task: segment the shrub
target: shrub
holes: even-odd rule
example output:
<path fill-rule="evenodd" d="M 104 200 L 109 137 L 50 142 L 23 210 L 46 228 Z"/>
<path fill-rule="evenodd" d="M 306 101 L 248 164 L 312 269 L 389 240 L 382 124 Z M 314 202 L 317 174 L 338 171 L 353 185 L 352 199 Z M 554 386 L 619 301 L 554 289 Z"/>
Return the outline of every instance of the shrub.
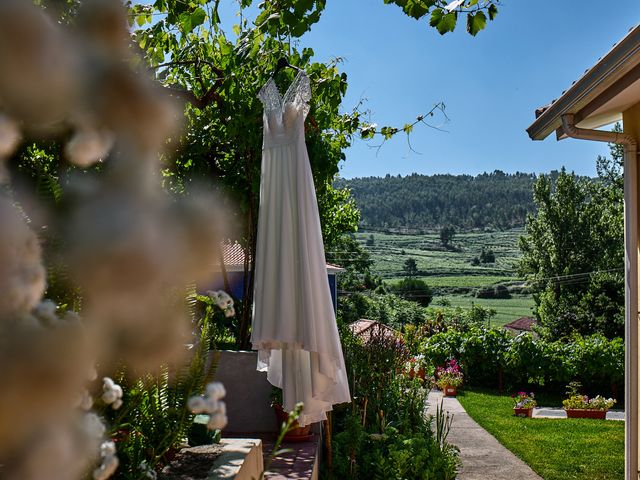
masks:
<path fill-rule="evenodd" d="M 616 338 L 610 341 L 600 334 L 587 337 L 576 336 L 565 342 L 537 339 L 527 332 L 511 338 L 503 329 L 490 328 L 476 324 L 462 329 L 451 329 L 443 331 L 425 339 L 418 350 L 433 364 L 443 364 L 448 358 L 457 358 L 462 366 L 467 384 L 494 387 L 500 386 L 523 387 L 527 385 L 536 385 L 555 392 L 561 392 L 564 385 L 576 379 L 582 382 L 590 392 L 609 393 L 620 398 L 624 383 L 624 344 L 622 339 Z"/>

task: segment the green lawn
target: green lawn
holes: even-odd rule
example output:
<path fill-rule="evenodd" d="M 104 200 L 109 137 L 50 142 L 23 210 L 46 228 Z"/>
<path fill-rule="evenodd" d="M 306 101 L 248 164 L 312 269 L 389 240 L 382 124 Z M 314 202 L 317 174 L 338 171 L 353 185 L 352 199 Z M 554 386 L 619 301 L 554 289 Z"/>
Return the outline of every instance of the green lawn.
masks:
<path fill-rule="evenodd" d="M 624 478 L 624 422 L 580 419 L 525 419 L 512 416 L 512 401 L 510 396 L 481 391 L 467 391 L 458 395 L 458 399 L 470 416 L 546 480 L 616 480 Z"/>

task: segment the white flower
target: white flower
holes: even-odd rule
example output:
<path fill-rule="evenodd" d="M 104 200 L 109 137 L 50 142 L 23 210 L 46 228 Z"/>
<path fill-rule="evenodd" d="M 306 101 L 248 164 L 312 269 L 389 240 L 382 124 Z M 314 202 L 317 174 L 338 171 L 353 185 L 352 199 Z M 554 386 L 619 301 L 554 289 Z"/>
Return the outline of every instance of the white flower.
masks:
<path fill-rule="evenodd" d="M 229 294 L 224 291 L 220 290 L 221 291 L 207 291 L 207 295 L 215 301 L 218 307 L 226 312 L 228 309 L 232 309 L 234 304 L 233 300 Z"/>
<path fill-rule="evenodd" d="M 224 428 L 228 423 L 228 419 L 226 415 L 221 413 L 215 413 L 217 414 L 211 415 L 210 419 L 207 425 L 210 430 L 216 430 L 216 429 L 220 430 Z"/>
<path fill-rule="evenodd" d="M 188 409 L 193 413 L 197 414 L 202 413 L 206 411 L 206 402 L 202 396 L 194 396 L 188 399 Z"/>
<path fill-rule="evenodd" d="M 106 431 L 106 428 L 97 414 L 91 412 L 84 415 L 83 419 L 83 423 L 84 431 L 92 438 L 99 438 L 103 437 Z"/>
<path fill-rule="evenodd" d="M 157 478 L 157 474 L 154 470 L 150 468 L 145 459 L 140 463 L 139 467 L 144 473 L 145 477 L 150 479 L 151 480 L 156 480 Z"/>
<path fill-rule="evenodd" d="M 220 382 L 214 382 L 208 384 L 206 388 L 206 392 L 204 396 L 193 396 L 188 401 L 188 407 L 191 412 L 196 414 L 207 413 L 210 417 L 207 427 L 212 430 L 224 428 L 228 421 L 226 414 L 226 404 L 220 400 L 226 395 L 226 391 Z"/>
<path fill-rule="evenodd" d="M 226 396 L 226 391 L 223 384 L 220 382 L 211 382 L 206 387 L 206 391 L 207 395 L 217 400 L 222 398 Z"/>
<path fill-rule="evenodd" d="M 119 464 L 119 460 L 116 454 L 116 449 L 114 441 L 106 441 L 101 444 L 100 449 L 102 460 L 101 465 L 93 471 L 93 476 L 94 480 L 105 480 L 112 476 Z"/>
<path fill-rule="evenodd" d="M 117 384 L 109 377 L 103 377 L 103 392 L 102 399 L 105 404 L 111 405 L 114 410 L 119 409 L 122 404 L 123 389 Z"/>
<path fill-rule="evenodd" d="M 105 456 L 114 455 L 116 454 L 116 447 L 114 442 L 112 441 L 106 441 L 101 444 L 100 448 L 101 456 Z"/>

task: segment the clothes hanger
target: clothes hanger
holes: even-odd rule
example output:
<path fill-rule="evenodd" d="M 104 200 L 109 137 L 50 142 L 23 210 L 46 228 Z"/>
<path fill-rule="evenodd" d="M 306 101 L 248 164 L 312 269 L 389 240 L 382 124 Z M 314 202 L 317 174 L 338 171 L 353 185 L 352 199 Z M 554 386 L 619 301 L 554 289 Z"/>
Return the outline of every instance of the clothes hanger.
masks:
<path fill-rule="evenodd" d="M 298 67 L 290 64 L 287 58 L 283 56 L 284 57 L 280 57 L 278 61 L 275 69 L 273 73 L 272 72 L 272 77 L 274 76 L 280 71 L 285 68 L 291 68 L 297 71 L 301 71 L 303 70 Z"/>

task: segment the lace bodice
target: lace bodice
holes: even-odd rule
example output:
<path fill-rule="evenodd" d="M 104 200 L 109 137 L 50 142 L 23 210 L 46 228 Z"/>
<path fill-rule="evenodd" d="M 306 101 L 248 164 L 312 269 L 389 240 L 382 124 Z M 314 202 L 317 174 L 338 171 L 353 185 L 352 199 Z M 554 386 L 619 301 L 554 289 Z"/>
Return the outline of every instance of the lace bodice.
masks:
<path fill-rule="evenodd" d="M 304 120 L 309 111 L 308 103 L 311 97 L 310 81 L 306 74 L 301 69 L 283 96 L 279 91 L 274 81 L 271 77 L 257 95 L 264 105 L 264 128 L 263 147 L 267 148 L 275 146 L 290 144 L 300 137 L 304 137 Z"/>
<path fill-rule="evenodd" d="M 308 103 L 311 98 L 311 91 L 309 78 L 304 71 L 300 70 L 283 96 L 280 93 L 272 76 L 261 89 L 258 94 L 258 98 L 263 102 L 265 113 L 276 112 L 283 113 L 286 106 L 290 104 L 301 108 L 304 118 L 308 114 L 309 108 Z"/>

